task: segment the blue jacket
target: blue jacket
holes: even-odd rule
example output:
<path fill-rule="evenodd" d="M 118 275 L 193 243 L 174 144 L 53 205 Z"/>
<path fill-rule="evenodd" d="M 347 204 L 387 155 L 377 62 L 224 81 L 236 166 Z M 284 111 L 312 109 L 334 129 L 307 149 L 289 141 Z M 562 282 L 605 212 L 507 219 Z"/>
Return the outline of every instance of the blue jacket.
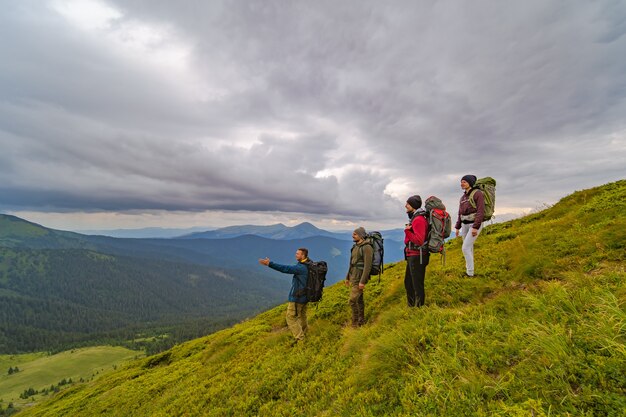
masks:
<path fill-rule="evenodd" d="M 296 296 L 297 293 L 306 288 L 306 286 L 308 275 L 308 267 L 304 264 L 299 262 L 294 265 L 284 265 L 275 263 L 271 261 L 268 266 L 273 269 L 283 273 L 293 274 L 292 284 L 288 299 L 289 302 L 305 303 L 308 301 L 306 295 Z"/>

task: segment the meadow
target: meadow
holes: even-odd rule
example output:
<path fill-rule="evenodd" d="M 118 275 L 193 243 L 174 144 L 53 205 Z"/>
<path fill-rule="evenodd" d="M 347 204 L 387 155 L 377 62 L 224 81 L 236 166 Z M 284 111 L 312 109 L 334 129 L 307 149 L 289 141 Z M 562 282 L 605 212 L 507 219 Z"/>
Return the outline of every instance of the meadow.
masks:
<path fill-rule="evenodd" d="M 37 391 L 42 391 L 56 385 L 61 389 L 66 388 L 67 383 L 59 386 L 59 382 L 71 380 L 76 383 L 94 380 L 103 375 L 116 369 L 118 365 L 126 361 L 140 357 L 143 353 L 120 347 L 100 346 L 95 347 L 76 349 L 52 355 L 45 353 L 38 353 L 14 355 L 0 355 L 0 402 L 5 407 L 12 402 L 16 408 L 38 401 L 46 397 L 41 394 L 20 398 L 24 391 L 31 388 Z M 9 368 L 20 370 L 9 375 Z"/>

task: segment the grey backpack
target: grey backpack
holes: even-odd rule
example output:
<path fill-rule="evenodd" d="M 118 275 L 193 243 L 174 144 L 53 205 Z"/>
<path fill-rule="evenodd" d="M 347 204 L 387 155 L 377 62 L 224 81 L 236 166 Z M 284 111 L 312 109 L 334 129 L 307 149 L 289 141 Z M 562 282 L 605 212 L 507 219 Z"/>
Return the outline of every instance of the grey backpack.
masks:
<path fill-rule="evenodd" d="M 451 233 L 451 218 L 445 206 L 441 200 L 435 196 L 431 196 L 426 200 L 424 205 L 425 211 L 424 215 L 428 223 L 428 232 L 426 244 L 430 253 L 443 253 L 445 250 L 445 239 L 449 237 Z"/>

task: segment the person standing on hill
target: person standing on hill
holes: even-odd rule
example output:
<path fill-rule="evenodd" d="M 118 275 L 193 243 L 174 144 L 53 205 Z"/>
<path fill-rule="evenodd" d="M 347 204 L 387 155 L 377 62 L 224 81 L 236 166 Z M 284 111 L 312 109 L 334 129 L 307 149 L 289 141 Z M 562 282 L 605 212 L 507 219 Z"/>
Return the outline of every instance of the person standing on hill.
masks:
<path fill-rule="evenodd" d="M 266 266 L 283 273 L 293 274 L 292 284 L 288 299 L 288 304 L 286 316 L 286 322 L 294 337 L 296 342 L 303 341 L 308 328 L 307 317 L 307 298 L 305 290 L 307 285 L 308 269 L 306 263 L 308 260 L 308 249 L 304 248 L 300 248 L 296 250 L 295 258 L 297 262 L 295 265 L 284 265 L 273 262 L 268 258 L 263 259 L 259 259 L 259 263 Z"/>
<path fill-rule="evenodd" d="M 409 218 L 409 222 L 405 227 L 405 258 L 407 262 L 404 281 L 407 297 L 408 307 L 420 307 L 424 305 L 425 299 L 424 281 L 425 281 L 426 268 L 429 262 L 430 253 L 428 249 L 425 245 L 428 234 L 428 223 L 422 209 L 421 211 L 422 201 L 420 195 L 415 195 L 408 198 L 405 205 L 406 211 Z"/>
<path fill-rule="evenodd" d="M 350 290 L 349 302 L 352 312 L 352 327 L 360 327 L 365 323 L 364 308 L 364 298 L 363 293 L 366 285 L 370 277 L 370 271 L 372 266 L 374 250 L 372 245 L 367 237 L 367 233 L 363 227 L 359 227 L 352 233 L 354 244 L 351 251 L 350 266 L 345 279 L 345 284 Z"/>
<path fill-rule="evenodd" d="M 475 175 L 464 175 L 461 180 L 461 187 L 464 192 L 460 199 L 457 222 L 455 226 L 456 238 L 461 234 L 463 241 L 462 250 L 466 263 L 466 276 L 474 276 L 474 243 L 482 230 L 485 210 L 485 199 L 482 191 L 474 188 L 477 178 Z"/>

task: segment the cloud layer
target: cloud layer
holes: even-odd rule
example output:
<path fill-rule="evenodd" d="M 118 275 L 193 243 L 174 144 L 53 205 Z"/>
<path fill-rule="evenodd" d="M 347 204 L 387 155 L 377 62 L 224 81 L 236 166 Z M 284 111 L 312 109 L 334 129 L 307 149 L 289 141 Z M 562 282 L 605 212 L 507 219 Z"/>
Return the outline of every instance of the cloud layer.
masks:
<path fill-rule="evenodd" d="M 0 149 L 0 210 L 68 212 L 235 211 L 281 213 L 317 217 L 389 221 L 397 218 L 405 198 L 412 194 L 440 195 L 454 211 L 459 194 L 458 179 L 467 173 L 498 178 L 498 206 L 515 211 L 551 202 L 572 191 L 625 177 L 626 152 L 626 5 L 620 1 L 504 3 L 481 1 L 460 5 L 456 2 L 253 2 L 187 2 L 181 5 L 163 1 L 53 1 L 46 3 L 27 0 L 6 5 L 0 17 Z"/>

